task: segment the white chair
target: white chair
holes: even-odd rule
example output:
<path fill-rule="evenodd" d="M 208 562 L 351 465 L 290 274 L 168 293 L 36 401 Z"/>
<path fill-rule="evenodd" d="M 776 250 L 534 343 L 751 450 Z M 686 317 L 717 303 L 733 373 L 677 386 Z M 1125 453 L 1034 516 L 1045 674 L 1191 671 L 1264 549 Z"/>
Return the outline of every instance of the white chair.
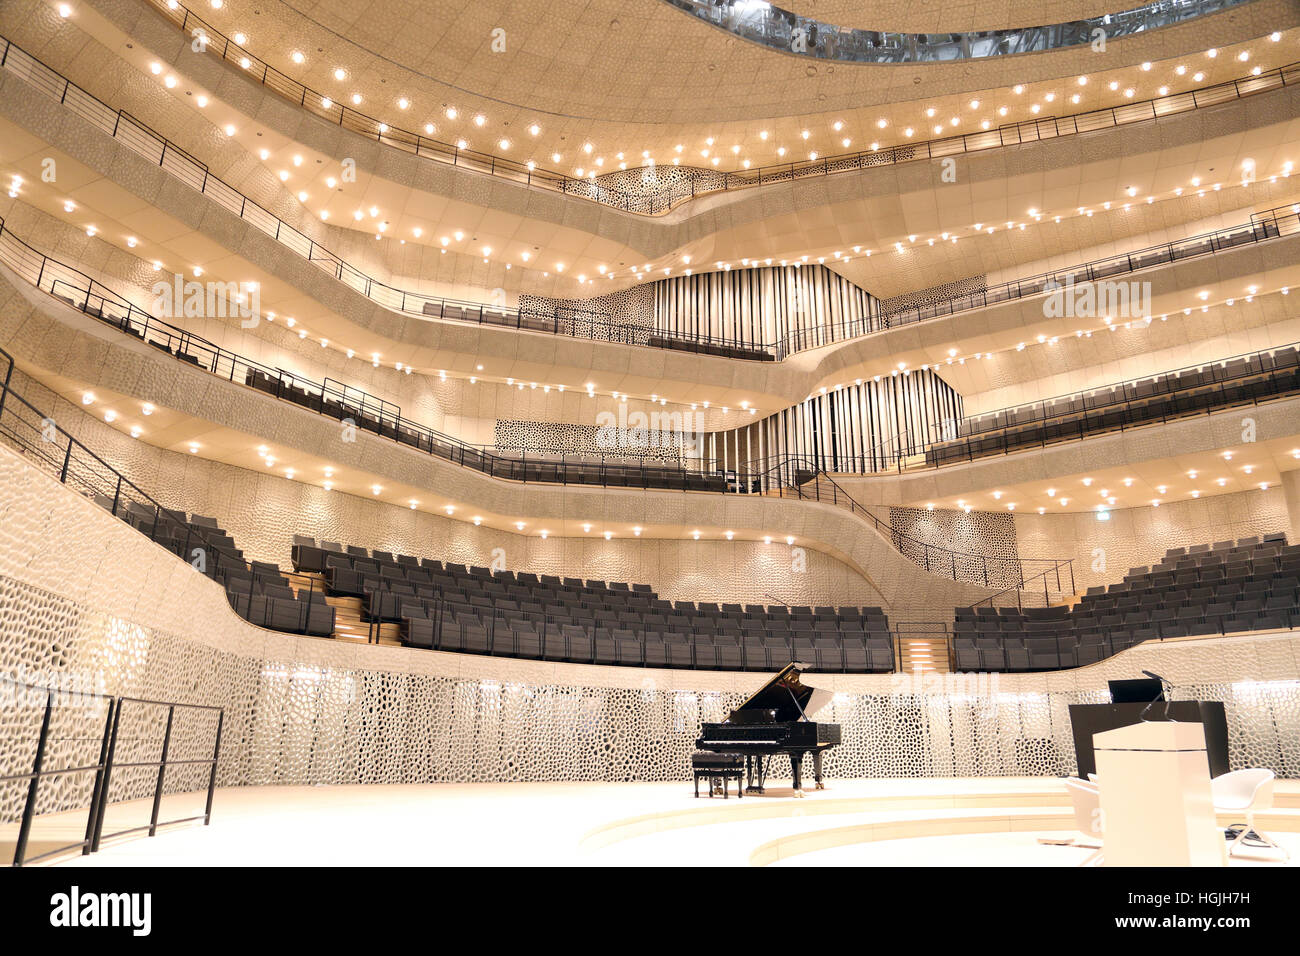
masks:
<path fill-rule="evenodd" d="M 1104 833 L 1103 820 L 1100 807 L 1100 791 L 1096 784 L 1077 778 L 1069 778 L 1064 782 L 1071 799 L 1076 827 L 1082 839 L 1075 841 L 1074 845 L 1086 848 L 1092 848 L 1096 851 L 1078 865 L 1082 866 L 1093 866 L 1101 864 L 1103 857 L 1102 849 Z"/>
<path fill-rule="evenodd" d="M 1272 770 L 1259 768 L 1237 770 L 1212 779 L 1212 793 L 1216 813 L 1242 813 L 1245 818 L 1245 826 L 1229 847 L 1229 855 L 1253 831 L 1261 841 L 1269 846 L 1282 851 L 1286 860 L 1290 858 L 1289 851 L 1275 840 L 1255 827 L 1254 820 L 1254 811 L 1272 809 L 1275 774 Z"/>

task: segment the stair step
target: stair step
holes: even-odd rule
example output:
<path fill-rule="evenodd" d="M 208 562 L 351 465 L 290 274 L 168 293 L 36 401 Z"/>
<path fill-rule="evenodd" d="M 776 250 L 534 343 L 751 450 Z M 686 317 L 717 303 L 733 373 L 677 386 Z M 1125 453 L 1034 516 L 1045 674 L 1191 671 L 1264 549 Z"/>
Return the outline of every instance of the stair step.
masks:
<path fill-rule="evenodd" d="M 363 599 L 356 597 L 326 595 L 323 575 L 312 572 L 285 572 L 291 586 L 301 595 L 309 591 L 323 597 L 327 604 L 335 609 L 335 629 L 333 635 L 335 639 L 364 643 L 369 641 L 389 645 L 400 645 L 398 624 L 386 622 L 378 625 L 362 620 Z"/>
<path fill-rule="evenodd" d="M 911 636 L 904 634 L 899 636 L 899 653 L 901 669 L 906 673 L 916 673 L 945 672 L 949 671 L 949 654 L 947 638 L 943 636 Z"/>

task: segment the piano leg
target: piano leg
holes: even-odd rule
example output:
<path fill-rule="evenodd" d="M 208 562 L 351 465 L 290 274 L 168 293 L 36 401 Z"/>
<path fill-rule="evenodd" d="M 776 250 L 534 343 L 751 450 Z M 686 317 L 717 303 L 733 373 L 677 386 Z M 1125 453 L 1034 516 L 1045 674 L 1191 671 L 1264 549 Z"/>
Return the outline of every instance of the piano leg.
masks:
<path fill-rule="evenodd" d="M 792 778 L 795 797 L 803 797 L 803 793 L 801 785 L 801 774 L 802 754 L 796 754 L 792 753 L 790 756 L 792 771 Z"/>
<path fill-rule="evenodd" d="M 824 790 L 825 788 L 823 781 L 822 768 L 823 752 L 818 749 L 813 755 L 815 781 L 817 790 Z"/>

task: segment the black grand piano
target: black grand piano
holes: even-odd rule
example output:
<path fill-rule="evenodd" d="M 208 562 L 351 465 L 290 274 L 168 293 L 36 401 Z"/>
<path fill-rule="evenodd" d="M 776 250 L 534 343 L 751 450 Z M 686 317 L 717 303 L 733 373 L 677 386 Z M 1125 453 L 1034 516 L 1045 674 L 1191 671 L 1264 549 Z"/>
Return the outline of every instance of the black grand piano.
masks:
<path fill-rule="evenodd" d="M 763 793 L 771 758 L 782 753 L 790 758 L 795 796 L 801 796 L 801 764 L 806 753 L 813 753 L 816 788 L 822 790 L 822 752 L 841 742 L 841 729 L 838 724 L 820 723 L 808 719 L 809 712 L 814 715 L 830 698 L 831 692 L 810 687 L 799 681 L 803 665 L 793 661 L 731 713 L 722 723 L 703 723 L 701 736 L 696 742 L 697 750 L 744 756 L 748 781 L 747 792 Z"/>

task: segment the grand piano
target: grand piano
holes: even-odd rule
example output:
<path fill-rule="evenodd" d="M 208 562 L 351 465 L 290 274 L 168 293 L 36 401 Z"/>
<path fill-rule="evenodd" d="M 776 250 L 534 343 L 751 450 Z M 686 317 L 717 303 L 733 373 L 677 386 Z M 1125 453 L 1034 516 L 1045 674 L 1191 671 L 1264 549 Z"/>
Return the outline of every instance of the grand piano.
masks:
<path fill-rule="evenodd" d="M 790 758 L 795 796 L 801 796 L 801 768 L 804 755 L 813 754 L 816 789 L 822 789 L 822 756 L 824 751 L 842 742 L 839 724 L 819 723 L 809 719 L 831 698 L 831 692 L 810 687 L 800 681 L 803 664 L 791 662 L 720 723 L 704 723 L 695 749 L 717 753 L 743 755 L 748 782 L 746 792 L 763 793 L 767 773 L 773 757 L 782 753 Z"/>

